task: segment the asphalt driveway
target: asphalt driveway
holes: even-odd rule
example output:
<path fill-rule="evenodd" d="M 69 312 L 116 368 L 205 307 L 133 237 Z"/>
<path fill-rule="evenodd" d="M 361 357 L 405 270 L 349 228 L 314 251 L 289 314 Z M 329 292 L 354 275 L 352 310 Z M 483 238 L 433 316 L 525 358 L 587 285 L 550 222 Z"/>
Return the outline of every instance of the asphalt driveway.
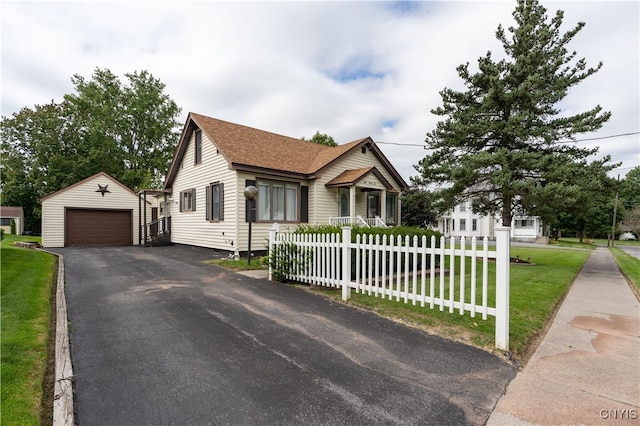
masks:
<path fill-rule="evenodd" d="M 517 370 L 492 354 L 400 325 L 370 313 L 342 305 L 299 288 L 241 276 L 201 262 L 214 256 L 213 250 L 181 246 L 157 247 L 68 248 L 51 250 L 64 255 L 66 289 L 76 396 L 76 419 L 79 425 L 330 424 L 484 424 L 496 403 Z"/>

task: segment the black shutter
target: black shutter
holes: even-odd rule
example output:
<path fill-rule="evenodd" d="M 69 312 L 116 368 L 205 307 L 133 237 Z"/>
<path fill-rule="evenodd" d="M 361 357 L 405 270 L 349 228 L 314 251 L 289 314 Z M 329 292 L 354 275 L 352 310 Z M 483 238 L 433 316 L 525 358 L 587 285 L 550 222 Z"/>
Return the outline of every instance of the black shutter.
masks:
<path fill-rule="evenodd" d="M 194 188 L 192 188 L 192 211 L 196 211 L 196 189 Z"/>
<path fill-rule="evenodd" d="M 219 195 L 219 203 L 220 205 L 219 210 L 220 208 L 219 217 L 220 215 L 219 220 L 222 221 L 224 220 L 224 183 L 220 183 L 219 186 L 220 186 Z"/>
<path fill-rule="evenodd" d="M 300 222 L 304 223 L 308 223 L 309 219 L 308 220 L 309 210 L 308 206 L 309 200 L 309 186 L 301 186 L 300 215 Z"/>
<path fill-rule="evenodd" d="M 251 221 L 255 223 L 255 210 L 251 211 L 251 203 L 249 200 L 245 199 L 245 222 L 249 222 L 249 214 L 251 214 Z M 255 186 L 257 181 L 253 180 L 246 180 L 245 183 L 245 188 L 248 186 Z"/>
<path fill-rule="evenodd" d="M 183 192 L 180 192 L 179 197 L 179 211 L 182 212 L 183 210 Z"/>
<path fill-rule="evenodd" d="M 212 189 L 211 185 L 207 185 L 205 188 L 205 204 L 206 202 L 205 211 L 205 219 L 208 221 L 212 219 L 212 208 L 211 210 L 212 193 L 211 189 Z"/>

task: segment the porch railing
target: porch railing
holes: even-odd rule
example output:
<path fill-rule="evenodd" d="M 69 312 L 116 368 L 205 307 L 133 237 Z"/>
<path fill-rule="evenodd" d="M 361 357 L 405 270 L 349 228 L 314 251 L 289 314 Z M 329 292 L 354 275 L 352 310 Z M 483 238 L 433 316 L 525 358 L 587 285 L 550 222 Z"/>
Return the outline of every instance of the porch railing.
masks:
<path fill-rule="evenodd" d="M 356 215 L 353 219 L 349 216 L 339 217 L 330 217 L 329 220 L 330 225 L 337 226 L 353 226 L 355 225 L 363 227 L 375 227 L 386 228 L 388 227 L 382 219 L 378 216 L 371 218 L 364 218 L 360 215 Z"/>

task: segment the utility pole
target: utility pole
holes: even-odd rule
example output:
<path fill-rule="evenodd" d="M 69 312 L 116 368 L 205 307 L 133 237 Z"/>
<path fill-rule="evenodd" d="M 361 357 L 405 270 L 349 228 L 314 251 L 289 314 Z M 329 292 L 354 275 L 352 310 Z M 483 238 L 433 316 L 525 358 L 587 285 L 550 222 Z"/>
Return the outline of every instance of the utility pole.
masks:
<path fill-rule="evenodd" d="M 616 220 L 618 203 L 619 195 L 619 186 L 620 176 L 618 173 L 616 188 L 614 205 L 613 220 L 612 226 L 611 241 L 611 246 L 614 247 L 615 245 L 615 238 Z"/>

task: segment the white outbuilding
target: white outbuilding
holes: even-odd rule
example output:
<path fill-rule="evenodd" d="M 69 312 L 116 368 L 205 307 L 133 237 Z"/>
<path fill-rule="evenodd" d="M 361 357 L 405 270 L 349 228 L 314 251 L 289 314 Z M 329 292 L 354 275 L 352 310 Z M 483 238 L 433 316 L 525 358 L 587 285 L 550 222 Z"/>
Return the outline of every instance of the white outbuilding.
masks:
<path fill-rule="evenodd" d="M 139 211 L 137 194 L 108 174 L 101 172 L 56 192 L 42 198 L 42 247 L 99 246 L 130 245 L 138 244 L 138 235 Z"/>

